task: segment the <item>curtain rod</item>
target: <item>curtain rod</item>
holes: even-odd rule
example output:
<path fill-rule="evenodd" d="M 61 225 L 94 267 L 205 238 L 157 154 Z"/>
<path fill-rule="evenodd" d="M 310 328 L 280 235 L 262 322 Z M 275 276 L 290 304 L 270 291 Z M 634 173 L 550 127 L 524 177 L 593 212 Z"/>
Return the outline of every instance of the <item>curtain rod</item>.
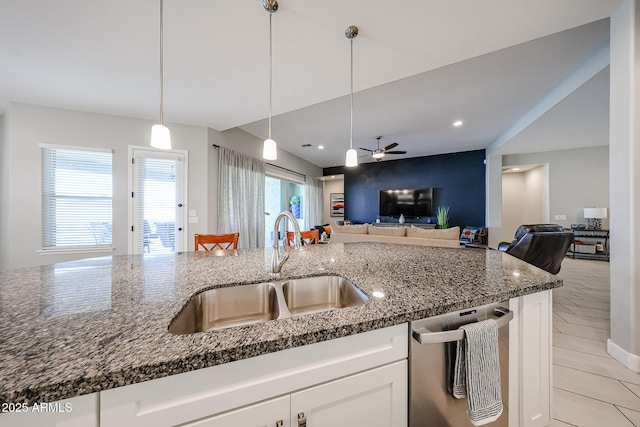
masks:
<path fill-rule="evenodd" d="M 291 170 L 280 166 L 265 162 L 265 164 L 282 170 L 298 175 L 304 178 L 306 178 L 306 175 L 303 174 L 296 171 Z M 216 144 L 212 144 L 213 147 L 216 148 L 220 148 L 220 146 Z"/>

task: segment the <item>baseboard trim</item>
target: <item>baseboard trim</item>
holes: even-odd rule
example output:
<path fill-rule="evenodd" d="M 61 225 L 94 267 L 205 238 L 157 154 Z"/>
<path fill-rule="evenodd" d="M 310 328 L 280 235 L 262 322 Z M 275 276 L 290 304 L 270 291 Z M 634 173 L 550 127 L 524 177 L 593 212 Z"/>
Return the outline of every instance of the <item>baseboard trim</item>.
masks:
<path fill-rule="evenodd" d="M 611 339 L 607 339 L 607 352 L 615 359 L 621 363 L 626 367 L 631 370 L 635 372 L 640 373 L 640 356 L 633 353 L 627 351 L 615 343 Z"/>

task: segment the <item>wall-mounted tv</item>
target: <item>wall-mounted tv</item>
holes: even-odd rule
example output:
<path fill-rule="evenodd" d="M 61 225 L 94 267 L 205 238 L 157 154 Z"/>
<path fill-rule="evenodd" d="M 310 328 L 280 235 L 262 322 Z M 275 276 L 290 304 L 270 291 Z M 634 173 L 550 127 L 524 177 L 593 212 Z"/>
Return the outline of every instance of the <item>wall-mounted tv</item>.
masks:
<path fill-rule="evenodd" d="M 420 189 L 381 190 L 379 196 L 379 216 L 390 216 L 394 217 L 402 214 L 406 217 L 422 217 L 433 216 L 433 188 L 424 188 Z"/>

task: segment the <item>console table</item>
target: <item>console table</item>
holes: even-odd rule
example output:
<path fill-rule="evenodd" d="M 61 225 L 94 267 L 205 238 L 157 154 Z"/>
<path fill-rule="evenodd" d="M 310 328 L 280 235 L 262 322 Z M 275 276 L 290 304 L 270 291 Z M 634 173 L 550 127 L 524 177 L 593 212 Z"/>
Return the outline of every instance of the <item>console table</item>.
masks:
<path fill-rule="evenodd" d="M 404 222 L 406 223 L 401 224 L 397 222 L 380 222 L 378 223 L 374 223 L 371 225 L 378 227 L 398 227 L 405 226 L 410 227 L 412 226 L 425 229 L 435 229 L 437 224 L 433 223 L 410 223 Z"/>
<path fill-rule="evenodd" d="M 571 253 L 573 258 L 599 259 L 609 261 L 609 230 L 597 230 L 589 229 L 581 230 L 573 229 L 574 238 L 569 250 Z M 593 253 L 589 252 L 580 252 L 581 246 L 590 247 L 588 248 L 595 247 L 595 251 Z M 578 244 L 575 242 L 583 242 L 585 241 L 591 243 L 587 245 Z M 598 250 L 598 244 L 602 244 L 602 250 Z"/>

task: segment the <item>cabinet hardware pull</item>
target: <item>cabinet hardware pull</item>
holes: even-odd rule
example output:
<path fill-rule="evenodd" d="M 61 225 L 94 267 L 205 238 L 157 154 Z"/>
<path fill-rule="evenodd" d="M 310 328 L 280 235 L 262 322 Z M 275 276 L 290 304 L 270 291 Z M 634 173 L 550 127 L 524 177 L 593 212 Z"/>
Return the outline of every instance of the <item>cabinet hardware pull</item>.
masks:
<path fill-rule="evenodd" d="M 284 426 L 283 421 L 284 420 L 277 420 L 276 423 L 276 427 L 282 427 Z"/>
<path fill-rule="evenodd" d="M 306 427 L 307 424 L 306 419 L 306 418 L 303 412 L 299 412 L 301 413 L 298 413 L 298 427 Z"/>

